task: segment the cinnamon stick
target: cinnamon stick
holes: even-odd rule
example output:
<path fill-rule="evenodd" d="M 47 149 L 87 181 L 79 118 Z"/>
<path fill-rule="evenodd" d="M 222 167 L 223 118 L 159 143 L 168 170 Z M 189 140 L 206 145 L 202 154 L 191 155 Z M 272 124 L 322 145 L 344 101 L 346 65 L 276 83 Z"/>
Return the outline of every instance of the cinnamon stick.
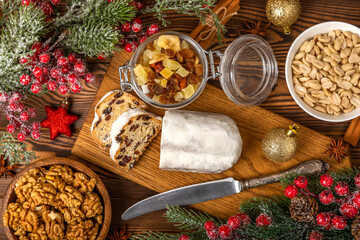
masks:
<path fill-rule="evenodd" d="M 353 119 L 350 124 L 343 138 L 343 140 L 347 142 L 353 146 L 356 146 L 360 138 L 360 117 L 356 117 L 358 118 Z"/>

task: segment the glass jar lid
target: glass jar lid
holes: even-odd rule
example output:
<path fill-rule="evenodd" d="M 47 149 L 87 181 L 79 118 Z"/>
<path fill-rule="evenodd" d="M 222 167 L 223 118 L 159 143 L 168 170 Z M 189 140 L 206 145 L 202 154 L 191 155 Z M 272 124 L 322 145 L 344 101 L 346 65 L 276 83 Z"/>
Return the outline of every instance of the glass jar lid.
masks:
<path fill-rule="evenodd" d="M 239 105 L 246 107 L 257 105 L 264 101 L 268 96 L 277 82 L 278 72 L 278 66 L 273 52 L 269 44 L 265 40 L 258 36 L 254 35 L 245 35 L 236 39 L 226 50 L 220 64 L 220 70 L 221 74 L 220 79 L 221 87 L 231 101 Z"/>

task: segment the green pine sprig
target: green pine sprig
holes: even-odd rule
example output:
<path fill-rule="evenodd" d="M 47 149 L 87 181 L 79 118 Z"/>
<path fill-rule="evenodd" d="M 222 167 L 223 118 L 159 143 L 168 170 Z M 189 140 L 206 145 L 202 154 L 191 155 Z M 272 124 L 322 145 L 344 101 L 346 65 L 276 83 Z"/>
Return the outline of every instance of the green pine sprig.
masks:
<path fill-rule="evenodd" d="M 195 1 L 189 0 L 155 0 L 155 4 L 151 7 L 146 8 L 141 12 L 145 14 L 148 13 L 154 13 L 155 15 L 162 23 L 165 27 L 171 23 L 166 19 L 167 15 L 166 12 L 173 11 L 182 14 L 198 17 L 203 24 L 205 24 L 205 17 L 209 15 L 211 16 L 215 26 L 217 30 L 217 38 L 221 46 L 223 44 L 222 39 L 224 34 L 226 30 L 224 25 L 222 25 L 219 19 L 217 14 L 216 14 L 211 10 L 215 5 L 217 1 L 213 0 L 199 0 Z"/>
<path fill-rule="evenodd" d="M 10 165 L 17 164 L 27 164 L 32 160 L 36 158 L 35 152 L 26 150 L 26 144 L 24 143 L 20 143 L 14 139 L 10 133 L 6 132 L 0 132 L 0 155 L 4 155 L 4 159 L 8 161 Z"/>

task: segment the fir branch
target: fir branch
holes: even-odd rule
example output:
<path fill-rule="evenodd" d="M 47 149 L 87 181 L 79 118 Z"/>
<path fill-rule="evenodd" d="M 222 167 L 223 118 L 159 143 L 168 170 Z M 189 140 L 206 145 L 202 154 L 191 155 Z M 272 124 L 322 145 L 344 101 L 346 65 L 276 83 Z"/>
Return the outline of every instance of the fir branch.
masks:
<path fill-rule="evenodd" d="M 15 140 L 10 133 L 6 132 L 0 132 L 0 155 L 3 155 L 5 160 L 9 161 L 10 165 L 17 164 L 23 164 L 23 163 L 27 164 L 32 160 L 36 158 L 35 153 L 31 151 L 26 150 L 26 144 L 24 143 L 20 143 Z"/>
<path fill-rule="evenodd" d="M 83 25 L 74 25 L 69 28 L 69 34 L 65 40 L 64 39 L 64 44 L 69 48 L 78 53 L 83 54 L 90 57 L 94 57 L 100 55 L 108 56 L 119 50 L 117 44 L 119 40 L 119 31 L 115 30 L 110 26 L 105 24 L 93 21 L 88 22 Z"/>
<path fill-rule="evenodd" d="M 168 207 L 168 210 L 166 211 L 165 216 L 170 223 L 174 223 L 174 226 L 178 228 L 179 230 L 188 231 L 205 231 L 203 228 L 204 224 L 208 221 L 213 221 L 216 223 L 221 224 L 222 222 L 219 218 L 215 218 L 210 216 L 209 214 L 201 212 L 196 212 L 193 210 L 187 210 L 187 209 L 175 206 L 171 206 L 173 207 Z"/>
<path fill-rule="evenodd" d="M 272 212 L 273 208 L 277 207 L 277 205 L 280 206 L 288 206 L 290 202 L 290 200 L 284 196 L 274 196 L 270 197 L 261 197 L 253 198 L 243 201 L 240 205 L 240 212 L 243 212 L 254 218 L 263 212 Z"/>
<path fill-rule="evenodd" d="M 0 37 L 0 92 L 4 92 L 17 91 L 24 92 L 28 91 L 29 86 L 23 87 L 19 81 L 20 75 L 26 72 L 25 66 L 19 63 L 19 57 L 30 55 L 33 52 L 29 50 L 33 43 L 40 40 L 40 39 L 47 31 L 47 26 L 44 14 L 42 10 L 32 5 L 26 6 L 21 6 L 18 11 L 11 12 L 7 19 Z"/>
<path fill-rule="evenodd" d="M 221 22 L 218 17 L 218 15 L 214 13 L 211 9 L 215 6 L 216 2 L 215 0 L 194 0 L 196 1 L 190 0 L 156 0 L 154 6 L 146 8 L 141 12 L 145 14 L 148 13 L 154 13 L 155 15 L 162 23 L 165 26 L 169 25 L 170 23 L 166 18 L 165 12 L 172 11 L 183 14 L 198 17 L 203 24 L 205 24 L 205 18 L 208 14 L 211 16 L 215 26 L 217 30 L 217 39 L 222 46 L 222 41 L 223 35 L 226 31 L 225 26 L 221 24 Z"/>
<path fill-rule="evenodd" d="M 179 239 L 180 234 L 173 234 L 158 232 L 152 232 L 150 231 L 143 234 L 135 235 L 133 235 L 130 238 L 130 239 L 135 240 L 175 240 Z"/>

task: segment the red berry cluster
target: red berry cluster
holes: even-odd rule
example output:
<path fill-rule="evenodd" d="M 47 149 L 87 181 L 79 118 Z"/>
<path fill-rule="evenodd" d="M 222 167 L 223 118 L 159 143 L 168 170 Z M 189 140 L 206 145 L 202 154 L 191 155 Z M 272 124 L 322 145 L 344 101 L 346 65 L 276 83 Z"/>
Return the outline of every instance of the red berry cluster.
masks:
<path fill-rule="evenodd" d="M 326 190 L 321 191 L 319 195 L 316 195 L 310 192 L 307 188 L 307 179 L 303 176 L 298 176 L 294 181 L 294 185 L 287 186 L 284 190 L 284 194 L 289 198 L 294 198 L 300 193 L 304 195 L 307 195 L 318 198 L 321 203 L 325 205 L 329 204 L 334 203 L 339 205 L 339 211 L 343 216 L 339 216 L 333 213 L 327 212 L 323 212 L 318 214 L 316 218 L 317 224 L 323 227 L 328 230 L 333 229 L 342 230 L 346 228 L 347 224 L 347 219 L 352 219 L 359 215 L 360 205 L 360 191 L 349 192 L 349 187 L 346 183 L 341 181 L 334 183 L 333 177 L 329 174 L 321 174 L 319 182 Z M 360 188 L 360 173 L 355 176 L 354 182 L 357 188 Z M 333 192 L 332 187 L 333 187 L 335 194 Z"/>
<path fill-rule="evenodd" d="M 66 57 L 61 49 L 56 49 L 52 52 L 48 52 L 49 46 L 43 47 L 42 43 L 37 42 L 33 44 L 32 48 L 36 52 L 31 56 L 25 57 L 21 57 L 19 61 L 23 64 L 27 64 L 28 68 L 31 72 L 31 75 L 27 74 L 20 75 L 20 83 L 23 85 L 27 85 L 31 84 L 31 91 L 35 94 L 39 94 L 42 90 L 44 85 L 50 91 L 55 91 L 57 88 L 61 94 L 65 94 L 69 92 L 68 82 L 73 93 L 81 92 L 82 86 L 79 81 L 81 77 L 87 82 L 93 82 L 95 78 L 93 73 L 87 73 L 84 61 L 72 53 L 67 56 Z"/>
<path fill-rule="evenodd" d="M 31 3 L 35 5 L 40 7 L 43 11 L 46 16 L 48 17 L 47 19 L 48 21 L 51 20 L 51 17 L 54 13 L 53 7 L 61 2 L 61 0 L 51 0 L 50 2 L 43 0 L 22 0 L 22 5 L 27 6 Z"/>
<path fill-rule="evenodd" d="M 312 230 L 314 231 L 310 232 L 308 239 L 309 240 L 322 240 L 324 239 L 324 235 L 320 232 L 317 230 Z"/>
<path fill-rule="evenodd" d="M 7 131 L 10 133 L 14 133 L 19 128 L 19 132 L 17 137 L 19 141 L 23 141 L 30 136 L 37 141 L 40 137 L 40 122 L 33 122 L 32 124 L 28 124 L 29 119 L 35 117 L 36 113 L 35 108 L 25 108 L 24 104 L 20 102 L 23 98 L 22 94 L 18 92 L 8 93 L 2 92 L 0 95 L 0 108 L 6 115 L 6 117 L 9 122 L 7 126 Z"/>
<path fill-rule="evenodd" d="M 213 240 L 216 239 L 236 239 L 236 235 L 235 230 L 240 228 L 242 227 L 246 227 L 250 222 L 250 218 L 247 214 L 243 213 L 239 213 L 239 214 L 229 217 L 226 224 L 224 224 L 218 227 L 213 221 L 209 221 L 204 224 L 204 228 L 206 231 L 208 238 Z"/>

